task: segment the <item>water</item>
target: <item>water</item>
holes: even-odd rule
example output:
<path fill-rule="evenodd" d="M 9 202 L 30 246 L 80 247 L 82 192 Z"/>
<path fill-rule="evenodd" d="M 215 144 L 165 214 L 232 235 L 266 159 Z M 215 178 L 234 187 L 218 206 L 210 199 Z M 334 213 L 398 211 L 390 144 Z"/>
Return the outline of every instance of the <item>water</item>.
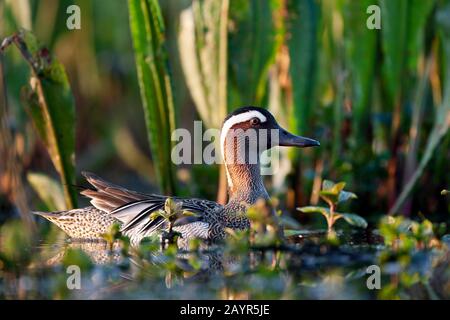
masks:
<path fill-rule="evenodd" d="M 377 235 L 372 233 L 340 234 L 341 245 L 335 247 L 323 243 L 324 234 L 320 231 L 289 238 L 288 245 L 274 250 L 269 247 L 248 249 L 237 246 L 214 247 L 188 252 L 179 252 L 171 248 L 162 251 L 156 243 L 150 242 L 138 248 L 124 249 L 124 243 L 116 242 L 112 247 L 105 242 L 81 242 L 61 240 L 50 243 L 43 242 L 31 250 L 33 254 L 28 267 L 1 273 L 0 284 L 0 294 L 1 298 L 42 299 L 214 299 L 372 299 L 387 297 L 414 298 L 444 297 L 448 292 L 448 276 L 444 282 L 438 278 L 446 275 L 449 260 L 430 251 L 419 252 L 411 256 L 410 262 L 406 265 L 394 261 L 383 266 L 380 290 L 370 290 L 367 286 L 367 267 L 379 263 L 385 249 Z M 79 266 L 80 288 L 72 288 L 74 272 L 69 272 L 72 265 Z M 428 271 L 431 275 L 425 285 L 419 286 Z M 414 283 L 406 289 L 404 280 Z M 440 264 L 435 261 L 441 261 L 441 272 L 436 273 Z"/>

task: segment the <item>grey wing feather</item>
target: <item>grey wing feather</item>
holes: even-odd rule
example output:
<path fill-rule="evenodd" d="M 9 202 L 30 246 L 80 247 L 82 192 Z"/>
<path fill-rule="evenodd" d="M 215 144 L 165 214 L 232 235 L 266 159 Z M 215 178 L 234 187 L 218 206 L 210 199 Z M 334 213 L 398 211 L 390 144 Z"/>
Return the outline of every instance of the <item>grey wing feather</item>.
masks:
<path fill-rule="evenodd" d="M 130 234 L 146 236 L 158 229 L 165 228 L 166 222 L 160 217 L 153 220 L 149 219 L 150 214 L 155 211 L 162 209 L 168 196 L 141 193 L 129 190 L 106 181 L 94 174 L 87 172 L 82 173 L 90 184 L 95 187 L 95 190 L 89 189 L 80 192 L 91 199 L 91 204 L 97 208 L 108 213 L 123 223 L 122 229 L 126 234 Z M 186 199 L 177 197 L 173 197 L 174 200 L 182 202 L 182 208 L 197 214 L 196 217 L 183 218 L 176 224 L 181 226 L 191 223 L 205 221 L 205 216 L 223 207 L 216 202 L 200 199 Z"/>

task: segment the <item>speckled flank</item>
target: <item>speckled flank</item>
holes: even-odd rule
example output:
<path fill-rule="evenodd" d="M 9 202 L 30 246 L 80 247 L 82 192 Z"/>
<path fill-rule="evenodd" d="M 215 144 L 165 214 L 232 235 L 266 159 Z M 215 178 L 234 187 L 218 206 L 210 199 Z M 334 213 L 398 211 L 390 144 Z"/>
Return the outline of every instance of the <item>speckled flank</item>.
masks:
<path fill-rule="evenodd" d="M 111 226 L 116 220 L 107 213 L 93 207 L 87 207 L 80 209 L 76 209 L 68 211 L 64 211 L 47 213 L 36 212 L 34 213 L 42 216 L 55 224 L 72 238 L 81 239 L 97 239 L 101 238 L 101 234 L 107 232 Z"/>

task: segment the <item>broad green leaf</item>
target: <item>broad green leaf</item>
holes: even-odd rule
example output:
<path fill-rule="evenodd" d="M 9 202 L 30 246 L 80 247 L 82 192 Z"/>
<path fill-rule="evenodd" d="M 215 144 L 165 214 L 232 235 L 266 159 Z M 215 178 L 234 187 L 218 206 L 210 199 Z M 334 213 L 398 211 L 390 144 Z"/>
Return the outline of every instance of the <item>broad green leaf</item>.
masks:
<path fill-rule="evenodd" d="M 47 207 L 48 211 L 61 211 L 66 208 L 63 191 L 60 185 L 56 181 L 44 174 L 30 172 L 27 175 L 27 179 L 30 184 L 38 195 L 40 199 L 44 202 Z"/>
<path fill-rule="evenodd" d="M 346 213 L 342 213 L 338 214 L 341 215 L 343 219 L 351 225 L 361 228 L 365 228 L 367 227 L 367 223 L 365 219 L 362 217 L 356 214 Z"/>
<path fill-rule="evenodd" d="M 22 89 L 22 99 L 38 133 L 45 145 L 55 168 L 59 174 L 62 182 L 67 209 L 76 207 L 77 195 L 74 188 L 75 180 L 75 103 L 64 67 L 54 58 L 46 48 L 41 46 L 31 32 L 23 30 L 4 41 L 6 45 L 1 51 L 11 43 L 16 46 L 30 67 L 31 71 L 30 84 Z"/>
<path fill-rule="evenodd" d="M 323 215 L 328 217 L 330 214 L 330 212 L 328 208 L 321 207 L 317 206 L 307 206 L 298 208 L 296 209 L 304 213 L 320 213 Z"/>
<path fill-rule="evenodd" d="M 176 190 L 174 169 L 171 159 L 172 142 L 171 135 L 175 127 L 175 114 L 171 80 L 168 65 L 168 56 L 165 44 L 165 37 L 163 20 L 157 0 L 128 0 L 130 18 L 129 16 L 131 33 L 133 41 L 139 83 L 150 145 L 158 182 L 162 191 L 168 194 L 174 194 Z"/>

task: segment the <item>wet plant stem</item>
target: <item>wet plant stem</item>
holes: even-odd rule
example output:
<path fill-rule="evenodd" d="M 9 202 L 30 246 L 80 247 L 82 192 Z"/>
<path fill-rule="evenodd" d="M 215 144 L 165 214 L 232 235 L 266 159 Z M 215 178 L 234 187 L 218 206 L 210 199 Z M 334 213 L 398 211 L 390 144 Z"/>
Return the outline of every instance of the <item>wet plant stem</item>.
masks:
<path fill-rule="evenodd" d="M 333 231 L 333 227 L 335 220 L 335 216 L 336 206 L 333 202 L 333 204 L 330 204 L 330 214 L 327 218 L 326 216 L 328 228 L 328 233 L 331 233 Z"/>

